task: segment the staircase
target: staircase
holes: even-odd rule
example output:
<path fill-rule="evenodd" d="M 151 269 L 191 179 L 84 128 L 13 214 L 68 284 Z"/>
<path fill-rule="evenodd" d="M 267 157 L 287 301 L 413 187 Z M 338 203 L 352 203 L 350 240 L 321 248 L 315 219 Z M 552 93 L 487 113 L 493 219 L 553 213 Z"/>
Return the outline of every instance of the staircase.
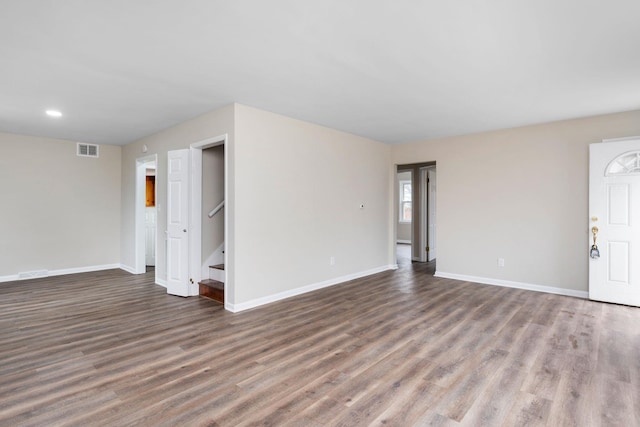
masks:
<path fill-rule="evenodd" d="M 217 264 L 209 267 L 209 279 L 205 279 L 199 282 L 199 295 L 216 301 L 224 304 L 224 264 Z"/>

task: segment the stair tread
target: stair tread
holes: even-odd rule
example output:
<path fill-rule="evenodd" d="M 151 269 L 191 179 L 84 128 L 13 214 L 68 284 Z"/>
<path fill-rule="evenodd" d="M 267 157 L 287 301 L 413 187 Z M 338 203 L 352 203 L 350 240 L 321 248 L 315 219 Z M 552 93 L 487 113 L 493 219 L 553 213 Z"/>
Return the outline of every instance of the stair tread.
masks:
<path fill-rule="evenodd" d="M 205 279 L 199 282 L 197 282 L 201 285 L 202 285 L 217 289 L 224 290 L 224 283 L 222 282 L 210 279 Z"/>
<path fill-rule="evenodd" d="M 199 295 L 213 300 L 224 304 L 224 283 L 214 280 L 210 279 L 206 279 L 199 282 Z"/>
<path fill-rule="evenodd" d="M 223 264 L 218 264 L 209 266 L 211 268 L 222 270 L 224 270 L 225 265 Z"/>

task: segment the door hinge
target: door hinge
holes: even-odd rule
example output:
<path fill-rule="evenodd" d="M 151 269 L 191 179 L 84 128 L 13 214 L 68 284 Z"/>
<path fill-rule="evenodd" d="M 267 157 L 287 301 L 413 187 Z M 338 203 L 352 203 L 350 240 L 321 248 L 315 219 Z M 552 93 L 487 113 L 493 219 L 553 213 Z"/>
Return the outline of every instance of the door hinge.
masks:
<path fill-rule="evenodd" d="M 428 252 L 430 249 L 429 245 L 428 247 L 427 245 L 425 248 L 425 252 L 426 250 Z"/>

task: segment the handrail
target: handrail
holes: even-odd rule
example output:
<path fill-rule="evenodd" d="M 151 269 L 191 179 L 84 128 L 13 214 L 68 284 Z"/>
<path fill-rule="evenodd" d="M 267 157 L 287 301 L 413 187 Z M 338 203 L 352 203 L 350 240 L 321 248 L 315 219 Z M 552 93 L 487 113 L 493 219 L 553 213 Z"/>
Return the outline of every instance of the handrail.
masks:
<path fill-rule="evenodd" d="M 211 218 L 217 213 L 224 207 L 225 201 L 223 200 L 222 202 L 211 211 L 209 212 L 208 217 Z"/>

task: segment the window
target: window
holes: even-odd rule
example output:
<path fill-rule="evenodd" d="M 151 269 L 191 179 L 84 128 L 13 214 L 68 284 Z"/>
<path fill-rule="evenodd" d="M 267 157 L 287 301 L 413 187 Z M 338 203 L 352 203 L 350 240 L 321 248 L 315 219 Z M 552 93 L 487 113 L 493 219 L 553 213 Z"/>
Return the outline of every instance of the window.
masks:
<path fill-rule="evenodd" d="M 633 175 L 640 174 L 640 152 L 628 152 L 618 157 L 611 162 L 608 166 L 605 174 L 606 176 L 621 175 Z"/>
<path fill-rule="evenodd" d="M 399 219 L 400 222 L 411 222 L 412 218 L 412 185 L 411 181 L 405 180 L 399 182 L 400 186 L 399 196 L 400 194 Z"/>

